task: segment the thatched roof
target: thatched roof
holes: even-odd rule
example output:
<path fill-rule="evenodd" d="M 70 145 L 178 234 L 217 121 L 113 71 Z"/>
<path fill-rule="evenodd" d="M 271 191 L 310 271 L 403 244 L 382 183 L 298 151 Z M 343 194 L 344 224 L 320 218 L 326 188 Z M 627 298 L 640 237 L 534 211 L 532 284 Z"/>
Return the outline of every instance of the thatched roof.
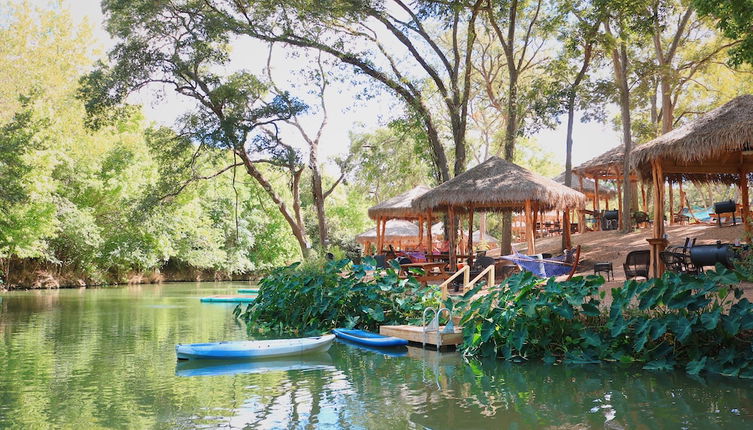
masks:
<path fill-rule="evenodd" d="M 591 179 L 583 177 L 583 191 L 588 197 L 592 197 L 595 192 L 595 182 Z M 599 196 L 613 197 L 617 194 L 615 190 L 603 182 L 599 184 Z M 580 191 L 580 186 L 579 175 L 572 171 L 571 177 L 572 181 L 571 188 Z M 565 184 L 565 172 L 552 179 L 555 181 L 563 185 Z"/>
<path fill-rule="evenodd" d="M 624 145 L 619 145 L 573 168 L 573 170 L 581 173 L 602 175 L 607 174 L 614 170 L 621 173 L 623 169 L 624 151 Z"/>
<path fill-rule="evenodd" d="M 753 95 L 742 95 L 723 105 L 700 116 L 696 119 L 634 149 L 631 155 L 631 163 L 640 173 L 643 178 L 651 178 L 651 161 L 661 157 L 663 164 L 671 163 L 677 166 L 692 166 L 687 173 L 677 171 L 667 175 L 669 178 L 702 181 L 733 183 L 737 181 L 736 169 L 740 166 L 744 153 L 753 149 Z M 711 172 L 698 173 L 698 167 L 706 164 L 721 167 Z"/>
<path fill-rule="evenodd" d="M 430 188 L 424 185 L 420 185 L 414 188 L 380 203 L 368 209 L 368 214 L 370 218 L 375 219 L 379 217 L 386 217 L 395 219 L 406 218 L 417 218 L 421 212 L 415 210 L 411 204 L 412 200 L 428 192 Z"/>
<path fill-rule="evenodd" d="M 419 234 L 419 229 L 417 225 L 409 221 L 403 220 L 388 220 L 385 227 L 385 240 L 404 240 L 417 239 Z M 356 236 L 356 240 L 361 242 L 374 241 L 376 240 L 376 228 L 372 228 Z"/>
<path fill-rule="evenodd" d="M 444 225 L 442 221 L 437 223 L 433 224 L 431 230 L 433 237 L 438 238 L 444 236 Z M 492 236 L 487 233 L 485 233 L 483 237 L 483 241 L 489 243 L 498 242 L 499 240 L 493 236 Z M 477 230 L 473 232 L 473 243 L 481 243 L 481 231 Z M 463 232 L 466 237 L 468 232 L 466 228 Z"/>
<path fill-rule="evenodd" d="M 585 201 L 585 196 L 581 193 L 498 157 L 491 158 L 433 189 L 413 201 L 413 207 L 421 211 L 431 210 L 446 210 L 449 205 L 463 211 L 472 204 L 476 210 L 521 210 L 526 199 L 538 204 L 541 209 L 562 209 L 568 207 L 581 207 Z"/>

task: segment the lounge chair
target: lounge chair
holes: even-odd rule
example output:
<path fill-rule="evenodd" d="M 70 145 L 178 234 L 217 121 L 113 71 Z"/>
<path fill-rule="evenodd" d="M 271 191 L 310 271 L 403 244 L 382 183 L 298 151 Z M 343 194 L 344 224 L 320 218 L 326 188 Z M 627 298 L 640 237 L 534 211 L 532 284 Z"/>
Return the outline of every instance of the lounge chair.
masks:
<path fill-rule="evenodd" d="M 641 277 L 648 278 L 649 274 L 650 258 L 650 250 L 638 250 L 636 251 L 632 251 L 627 254 L 626 260 L 623 266 L 627 280 L 637 277 Z"/>

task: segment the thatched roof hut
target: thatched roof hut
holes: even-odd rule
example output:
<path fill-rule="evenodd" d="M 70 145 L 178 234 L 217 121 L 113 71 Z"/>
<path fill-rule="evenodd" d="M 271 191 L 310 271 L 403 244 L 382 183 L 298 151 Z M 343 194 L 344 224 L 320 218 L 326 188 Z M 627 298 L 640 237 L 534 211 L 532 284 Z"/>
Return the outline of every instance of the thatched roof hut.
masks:
<path fill-rule="evenodd" d="M 646 179 L 651 178 L 651 164 L 653 160 L 661 159 L 664 177 L 673 181 L 688 180 L 699 182 L 719 182 L 729 184 L 737 183 L 740 169 L 753 170 L 753 95 L 744 95 L 734 99 L 722 106 L 706 113 L 692 121 L 634 149 L 631 155 L 631 164 Z"/>
<path fill-rule="evenodd" d="M 481 233 L 478 229 L 473 232 L 473 237 L 472 239 L 473 243 L 487 242 L 488 243 L 495 243 L 499 241 L 496 237 L 492 236 L 487 233 L 484 234 L 482 239 Z M 433 236 L 441 239 L 444 235 L 444 222 L 439 222 L 432 225 L 431 230 Z M 463 233 L 467 238 L 468 231 L 466 228 Z"/>
<path fill-rule="evenodd" d="M 380 203 L 368 209 L 368 214 L 370 218 L 375 220 L 381 217 L 395 219 L 416 219 L 421 215 L 420 211 L 415 210 L 411 204 L 414 199 L 428 192 L 430 188 L 424 185 L 420 185 L 414 188 Z"/>
<path fill-rule="evenodd" d="M 537 205 L 543 210 L 582 207 L 585 203 L 585 196 L 581 193 L 498 157 L 491 158 L 433 189 L 413 200 L 413 207 L 419 211 L 435 210 L 442 211 L 453 205 L 458 211 L 471 206 L 480 211 L 521 210 L 525 201 L 529 200 Z"/>
<path fill-rule="evenodd" d="M 393 219 L 386 222 L 384 241 L 418 241 L 419 229 L 417 225 L 409 221 L 403 220 L 397 220 Z M 377 236 L 376 228 L 372 228 L 356 236 L 356 240 L 361 243 L 370 242 L 376 242 Z"/>
<path fill-rule="evenodd" d="M 587 198 L 593 198 L 595 191 L 595 182 L 591 179 L 585 177 L 582 179 L 583 183 L 583 192 Z M 613 197 L 618 193 L 612 188 L 601 183 L 599 186 L 599 196 L 611 198 Z M 580 191 L 580 186 L 579 175 L 572 171 L 572 183 L 571 188 Z M 564 185 L 565 183 L 565 172 L 563 172 L 552 180 Z"/>
<path fill-rule="evenodd" d="M 596 177 L 609 178 L 618 174 L 622 175 L 624 156 L 624 145 L 619 145 L 573 168 L 573 171 L 584 177 Z"/>

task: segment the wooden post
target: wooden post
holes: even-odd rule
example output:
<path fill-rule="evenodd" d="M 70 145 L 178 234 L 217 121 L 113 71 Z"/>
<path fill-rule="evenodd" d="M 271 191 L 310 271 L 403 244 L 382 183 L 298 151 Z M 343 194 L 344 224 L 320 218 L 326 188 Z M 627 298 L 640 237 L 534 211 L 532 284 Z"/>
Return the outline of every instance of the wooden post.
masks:
<path fill-rule="evenodd" d="M 597 221 L 596 222 L 595 230 L 600 232 L 601 228 L 601 218 L 599 215 L 600 211 L 599 198 L 598 199 L 599 191 L 599 181 L 597 177 L 594 177 L 594 192 L 593 205 L 593 209 L 595 213 L 594 216 Z"/>
<path fill-rule="evenodd" d="M 564 245 L 565 249 L 570 249 L 572 246 L 571 234 L 570 221 L 570 210 L 571 209 L 567 208 L 563 211 L 563 215 L 561 227 L 563 228 L 562 233 L 564 237 Z"/>
<path fill-rule="evenodd" d="M 473 261 L 473 253 L 474 255 L 473 246 L 473 227 L 474 209 L 472 205 L 469 206 L 468 221 L 468 230 L 469 234 L 468 241 L 468 253 L 469 257 L 467 261 L 468 265 L 472 267 Z"/>
<path fill-rule="evenodd" d="M 578 232 L 580 233 L 584 233 L 585 231 L 585 213 L 579 209 L 578 214 L 579 214 L 578 221 Z M 585 194 L 584 189 L 583 177 L 580 175 L 578 175 L 580 192 L 584 194 Z"/>
<path fill-rule="evenodd" d="M 604 196 L 605 210 L 609 211 L 610 210 L 609 203 L 609 199 L 607 195 Z"/>
<path fill-rule="evenodd" d="M 428 253 L 433 253 L 433 249 L 432 228 L 432 213 L 430 210 L 427 217 L 428 219 L 427 225 Z"/>
<path fill-rule="evenodd" d="M 645 187 L 645 184 L 642 180 L 641 183 L 642 200 L 643 204 L 643 210 L 647 215 L 648 213 L 648 208 L 647 195 Z"/>
<path fill-rule="evenodd" d="M 448 215 L 449 229 L 448 234 L 449 248 L 450 270 L 453 274 L 457 270 L 456 247 L 456 236 L 455 213 L 453 206 L 448 206 Z"/>
<path fill-rule="evenodd" d="M 424 230 L 423 217 L 419 214 L 418 221 L 419 234 L 418 243 L 418 249 L 420 249 L 423 245 L 423 238 Z"/>
<path fill-rule="evenodd" d="M 378 256 L 379 255 L 381 251 L 381 217 L 377 217 L 376 234 L 376 247 L 375 252 Z"/>
<path fill-rule="evenodd" d="M 751 226 L 749 214 L 750 210 L 749 195 L 749 190 L 747 174 L 746 170 L 741 170 L 739 176 L 739 181 L 740 191 L 742 203 L 742 212 L 741 214 L 743 218 L 744 228 L 746 233 L 745 238 L 746 241 L 750 242 L 751 238 Z"/>
<path fill-rule="evenodd" d="M 670 215 L 669 222 L 670 225 L 674 225 L 674 200 L 673 185 L 671 180 L 668 180 L 669 200 L 669 211 Z"/>
<path fill-rule="evenodd" d="M 660 159 L 652 161 L 652 173 L 654 184 L 654 212 L 653 237 L 647 240 L 651 246 L 651 275 L 654 277 L 661 277 L 664 271 L 664 267 L 659 254 L 666 248 L 667 240 L 664 236 L 665 233 L 663 220 L 664 216 L 664 178 Z"/>
<path fill-rule="evenodd" d="M 532 255 L 536 254 L 534 232 L 533 218 L 532 209 L 532 205 L 530 200 L 525 200 L 525 210 L 526 230 L 527 254 Z"/>
<path fill-rule="evenodd" d="M 386 239 L 385 240 L 386 231 L 387 217 L 383 217 L 382 220 L 382 228 L 381 233 L 382 243 L 380 248 L 380 252 L 381 252 L 385 245 Z"/>
<path fill-rule="evenodd" d="M 534 239 L 536 238 L 538 233 L 539 233 L 538 225 L 539 221 L 538 214 L 538 204 L 532 204 L 532 223 L 533 229 Z"/>

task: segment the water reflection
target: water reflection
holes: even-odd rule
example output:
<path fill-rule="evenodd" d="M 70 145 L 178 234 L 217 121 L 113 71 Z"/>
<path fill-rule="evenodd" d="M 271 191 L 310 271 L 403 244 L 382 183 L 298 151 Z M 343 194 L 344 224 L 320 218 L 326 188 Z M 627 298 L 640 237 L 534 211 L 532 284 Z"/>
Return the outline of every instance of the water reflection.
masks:
<path fill-rule="evenodd" d="M 199 359 L 195 360 L 177 361 L 175 374 L 182 377 L 205 376 L 216 376 L 242 374 L 315 370 L 334 370 L 331 357 L 326 353 L 312 354 L 299 357 L 272 359 L 250 361 Z"/>
<path fill-rule="evenodd" d="M 174 344 L 246 339 L 245 327 L 230 318 L 232 308 L 203 305 L 197 301 L 199 296 L 232 293 L 239 284 L 173 284 L 154 289 L 147 286 L 113 289 L 2 294 L 0 321 L 0 428 L 91 427 L 149 428 L 340 428 L 373 429 L 431 428 L 435 429 L 512 428 L 527 429 L 634 428 L 753 429 L 753 392 L 748 381 L 719 377 L 697 378 L 678 373 L 654 373 L 617 365 L 578 367 L 548 366 L 538 363 L 515 365 L 499 361 L 467 362 L 457 353 L 440 353 L 411 347 L 395 350 L 377 351 L 338 342 L 324 355 L 269 362 L 199 364 L 190 362 L 176 365 Z"/>

